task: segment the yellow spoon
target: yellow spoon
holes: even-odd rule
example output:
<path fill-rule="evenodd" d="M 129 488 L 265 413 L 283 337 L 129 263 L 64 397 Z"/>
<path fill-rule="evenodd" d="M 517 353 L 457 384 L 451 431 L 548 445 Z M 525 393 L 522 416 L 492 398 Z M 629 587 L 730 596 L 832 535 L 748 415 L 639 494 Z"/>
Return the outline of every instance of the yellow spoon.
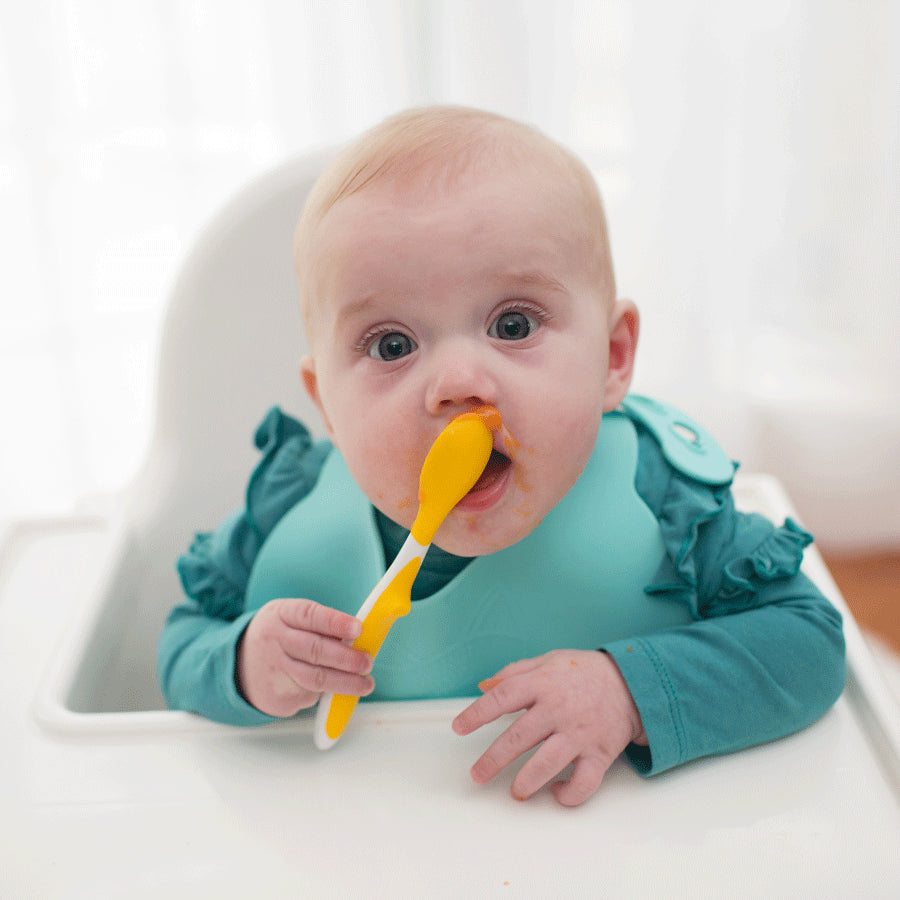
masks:
<path fill-rule="evenodd" d="M 395 620 L 411 610 L 411 588 L 428 548 L 443 520 L 473 486 L 484 471 L 492 450 L 492 431 L 500 430 L 501 416 L 493 407 L 484 407 L 454 418 L 438 436 L 427 454 L 420 474 L 418 511 L 409 536 L 392 564 L 370 594 L 356 616 L 363 622 L 362 634 L 353 643 L 353 647 L 364 650 L 375 657 Z M 324 694 L 318 704 L 315 727 L 315 744 L 320 749 L 327 749 L 335 743 L 345 730 L 359 700 L 357 696 Z"/>

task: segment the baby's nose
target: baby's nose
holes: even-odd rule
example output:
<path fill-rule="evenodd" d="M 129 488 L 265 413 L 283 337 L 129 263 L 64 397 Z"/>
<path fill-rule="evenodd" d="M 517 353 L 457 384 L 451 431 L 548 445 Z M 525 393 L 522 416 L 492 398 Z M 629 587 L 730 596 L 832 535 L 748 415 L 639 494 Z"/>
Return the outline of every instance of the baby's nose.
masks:
<path fill-rule="evenodd" d="M 426 394 L 426 405 L 429 412 L 436 415 L 459 408 L 470 408 L 477 405 L 497 405 L 497 388 L 493 375 L 479 353 L 458 348 L 453 352 L 448 352 L 435 359 Z"/>

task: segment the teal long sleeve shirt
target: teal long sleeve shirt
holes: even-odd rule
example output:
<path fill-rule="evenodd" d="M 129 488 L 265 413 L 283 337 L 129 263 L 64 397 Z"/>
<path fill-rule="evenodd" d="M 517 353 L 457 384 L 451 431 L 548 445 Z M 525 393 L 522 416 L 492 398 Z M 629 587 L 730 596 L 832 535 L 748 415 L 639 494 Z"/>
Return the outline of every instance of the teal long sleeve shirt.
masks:
<path fill-rule="evenodd" d="M 840 615 L 800 570 L 803 550 L 812 537 L 789 520 L 778 528 L 761 516 L 736 512 L 729 487 L 711 487 L 692 480 L 669 467 L 652 435 L 639 428 L 639 459 L 634 485 L 659 522 L 666 555 L 648 592 L 662 594 L 686 605 L 693 621 L 686 625 L 603 645 L 619 667 L 641 715 L 649 747 L 631 746 L 626 753 L 637 770 L 650 775 L 702 756 L 728 752 L 784 736 L 810 724 L 826 712 L 841 693 L 845 678 L 844 646 Z M 161 685 L 169 707 L 194 711 L 215 720 L 242 726 L 274 721 L 248 704 L 235 685 L 236 646 L 255 611 L 244 610 L 244 592 L 257 552 L 282 516 L 310 491 L 331 448 L 327 442 L 313 442 L 303 425 L 273 408 L 256 432 L 256 444 L 263 456 L 249 481 L 245 505 L 211 533 L 200 534 L 177 565 L 187 598 L 171 612 L 159 642 L 158 666 Z M 432 547 L 416 582 L 414 598 L 434 593 L 469 562 Z M 395 555 L 407 532 L 379 514 L 378 521 L 388 560 Z"/>

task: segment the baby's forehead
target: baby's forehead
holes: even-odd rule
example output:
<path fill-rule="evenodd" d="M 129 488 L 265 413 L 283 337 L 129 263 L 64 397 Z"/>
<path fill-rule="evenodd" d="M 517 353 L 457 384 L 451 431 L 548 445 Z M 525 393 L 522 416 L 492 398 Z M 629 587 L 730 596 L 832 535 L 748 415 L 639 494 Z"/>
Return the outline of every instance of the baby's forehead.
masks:
<path fill-rule="evenodd" d="M 569 224 L 595 246 L 594 257 L 612 278 L 605 217 L 596 181 L 579 158 L 543 134 L 521 123 L 499 119 L 464 123 L 459 128 L 428 128 L 403 132 L 395 129 L 371 135 L 348 149 L 326 171 L 312 194 L 295 236 L 295 256 L 301 283 L 301 300 L 306 314 L 317 292 L 314 285 L 327 262 L 320 254 L 319 229 L 333 208 L 347 206 L 341 202 L 352 197 L 357 211 L 369 198 L 383 204 L 386 197 L 407 203 L 437 202 L 476 182 L 513 174 L 518 189 L 564 198 L 571 213 Z"/>
<path fill-rule="evenodd" d="M 606 238 L 601 208 L 564 162 L 539 155 L 511 159 L 494 155 L 473 157 L 461 163 L 458 157 L 429 157 L 426 163 L 382 169 L 360 187 L 336 200 L 318 223 L 307 258 L 307 274 L 313 278 L 333 275 L 335 270 L 354 269 L 370 256 L 365 251 L 377 242 L 395 241 L 396 250 L 430 240 L 440 242 L 461 237 L 460 227 L 480 236 L 479 243 L 516 239 L 524 246 L 543 245 L 552 240 L 585 252 Z"/>
<path fill-rule="evenodd" d="M 321 196 L 323 212 L 343 198 L 378 182 L 387 182 L 400 189 L 422 188 L 449 189 L 468 178 L 485 176 L 514 167 L 537 178 L 567 181 L 579 188 L 596 189 L 591 176 L 578 158 L 544 134 L 522 123 L 496 116 L 459 114 L 448 117 L 436 114 L 389 122 L 365 136 L 339 157 L 323 177 L 326 187 Z"/>
<path fill-rule="evenodd" d="M 548 191 L 577 200 L 579 187 L 572 178 L 554 168 L 549 161 L 537 159 L 527 161 L 487 157 L 462 161 L 457 157 L 450 156 L 443 160 L 430 158 L 426 164 L 412 166 L 400 165 L 389 171 L 383 170 L 352 194 L 347 194 L 336 201 L 334 207 L 345 206 L 344 201 L 352 200 L 357 209 L 370 205 L 393 205 L 404 208 L 444 207 L 474 192 L 486 190 L 502 197 L 505 190 L 522 196 L 534 192 L 544 193 Z"/>

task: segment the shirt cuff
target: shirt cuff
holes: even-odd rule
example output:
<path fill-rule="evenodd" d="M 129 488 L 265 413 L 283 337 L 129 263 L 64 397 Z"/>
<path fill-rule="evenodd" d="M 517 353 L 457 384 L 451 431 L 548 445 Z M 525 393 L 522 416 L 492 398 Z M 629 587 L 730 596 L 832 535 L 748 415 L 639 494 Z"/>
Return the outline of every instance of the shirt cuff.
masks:
<path fill-rule="evenodd" d="M 684 728 L 677 698 L 664 666 L 647 641 L 638 638 L 613 642 L 600 648 L 614 659 L 627 685 L 640 714 L 649 746 L 630 744 L 624 754 L 637 771 L 644 775 L 653 775 L 678 765 L 685 760 Z"/>

